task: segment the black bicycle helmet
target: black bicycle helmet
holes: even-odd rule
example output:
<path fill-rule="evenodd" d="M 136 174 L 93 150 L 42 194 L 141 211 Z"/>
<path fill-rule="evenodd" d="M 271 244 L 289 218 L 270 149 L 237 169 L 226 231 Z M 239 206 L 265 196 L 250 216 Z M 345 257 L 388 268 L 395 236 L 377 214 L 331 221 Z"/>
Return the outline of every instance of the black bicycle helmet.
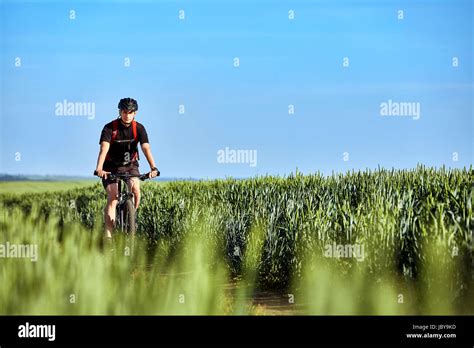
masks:
<path fill-rule="evenodd" d="M 137 111 L 138 109 L 138 104 L 136 100 L 131 98 L 125 98 L 121 99 L 118 105 L 118 109 L 121 110 L 125 110 L 129 112 Z"/>

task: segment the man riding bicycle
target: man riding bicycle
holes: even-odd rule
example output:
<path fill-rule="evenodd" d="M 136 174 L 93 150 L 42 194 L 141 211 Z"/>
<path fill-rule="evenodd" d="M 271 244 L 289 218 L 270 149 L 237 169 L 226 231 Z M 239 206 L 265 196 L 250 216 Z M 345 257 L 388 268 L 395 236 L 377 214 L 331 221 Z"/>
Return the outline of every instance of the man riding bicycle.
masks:
<path fill-rule="evenodd" d="M 119 118 L 105 125 L 102 131 L 100 139 L 100 151 L 98 157 L 96 171 L 98 176 L 102 178 L 102 182 L 107 194 L 107 203 L 104 211 L 105 229 L 106 238 L 111 238 L 115 220 L 115 214 L 117 203 L 118 187 L 117 178 L 111 179 L 107 174 L 126 174 L 139 175 L 138 164 L 139 157 L 138 150 L 138 143 L 141 143 L 141 148 L 150 166 L 151 170 L 149 174 L 150 178 L 156 177 L 159 173 L 153 158 L 145 127 L 134 119 L 138 109 L 137 101 L 131 98 L 122 98 L 118 104 L 119 114 Z M 137 177 L 133 177 L 128 180 L 129 190 L 133 193 L 135 209 L 138 208 L 140 200 L 140 185 Z"/>

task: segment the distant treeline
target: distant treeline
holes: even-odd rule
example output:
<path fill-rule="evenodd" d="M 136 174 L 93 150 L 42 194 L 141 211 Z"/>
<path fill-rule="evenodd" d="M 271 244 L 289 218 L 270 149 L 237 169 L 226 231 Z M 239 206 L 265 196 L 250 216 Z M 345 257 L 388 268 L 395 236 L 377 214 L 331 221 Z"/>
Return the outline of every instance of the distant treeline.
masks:
<path fill-rule="evenodd" d="M 96 178 L 92 177 L 68 176 L 43 175 L 16 175 L 4 174 L 0 174 L 0 181 L 68 181 L 89 180 L 93 180 Z"/>
<path fill-rule="evenodd" d="M 76 181 L 93 180 L 97 180 L 97 177 L 93 176 L 71 176 L 49 175 L 23 175 L 17 174 L 13 175 L 9 174 L 0 174 L 0 182 L 3 181 Z M 181 178 L 163 177 L 156 180 L 165 181 L 197 181 L 200 179 L 190 178 Z"/>

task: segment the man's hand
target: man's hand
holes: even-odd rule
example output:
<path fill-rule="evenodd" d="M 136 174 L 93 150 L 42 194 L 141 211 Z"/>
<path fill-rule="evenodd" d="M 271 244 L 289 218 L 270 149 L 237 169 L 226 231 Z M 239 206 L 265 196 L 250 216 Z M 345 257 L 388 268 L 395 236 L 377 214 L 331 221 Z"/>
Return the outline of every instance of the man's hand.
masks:
<path fill-rule="evenodd" d="M 107 179 L 107 175 L 111 173 L 109 172 L 107 172 L 101 169 L 97 169 L 96 172 L 97 172 L 97 176 L 102 178 Z"/>
<path fill-rule="evenodd" d="M 160 173 L 157 168 L 152 168 L 152 169 L 149 174 L 149 177 L 150 179 L 155 177 L 159 176 Z"/>

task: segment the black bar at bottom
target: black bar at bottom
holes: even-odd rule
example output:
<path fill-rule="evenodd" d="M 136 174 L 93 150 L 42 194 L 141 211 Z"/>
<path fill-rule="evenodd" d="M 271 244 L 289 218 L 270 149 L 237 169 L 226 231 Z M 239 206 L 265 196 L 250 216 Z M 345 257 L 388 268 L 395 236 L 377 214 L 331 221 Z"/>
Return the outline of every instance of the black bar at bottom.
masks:
<path fill-rule="evenodd" d="M 232 316 L 227 317 L 213 316 L 0 316 L 0 348 L 30 345 L 36 346 L 75 345 L 95 344 L 102 345 L 136 345 L 153 344 L 160 346 L 179 345 L 204 345 L 215 344 L 224 346 L 232 344 L 239 345 L 282 345 L 292 346 L 306 344 L 341 344 L 345 345 L 372 344 L 431 346 L 437 345 L 473 347 L 474 340 L 471 332 L 474 327 L 473 316 L 316 316 L 268 317 Z"/>

